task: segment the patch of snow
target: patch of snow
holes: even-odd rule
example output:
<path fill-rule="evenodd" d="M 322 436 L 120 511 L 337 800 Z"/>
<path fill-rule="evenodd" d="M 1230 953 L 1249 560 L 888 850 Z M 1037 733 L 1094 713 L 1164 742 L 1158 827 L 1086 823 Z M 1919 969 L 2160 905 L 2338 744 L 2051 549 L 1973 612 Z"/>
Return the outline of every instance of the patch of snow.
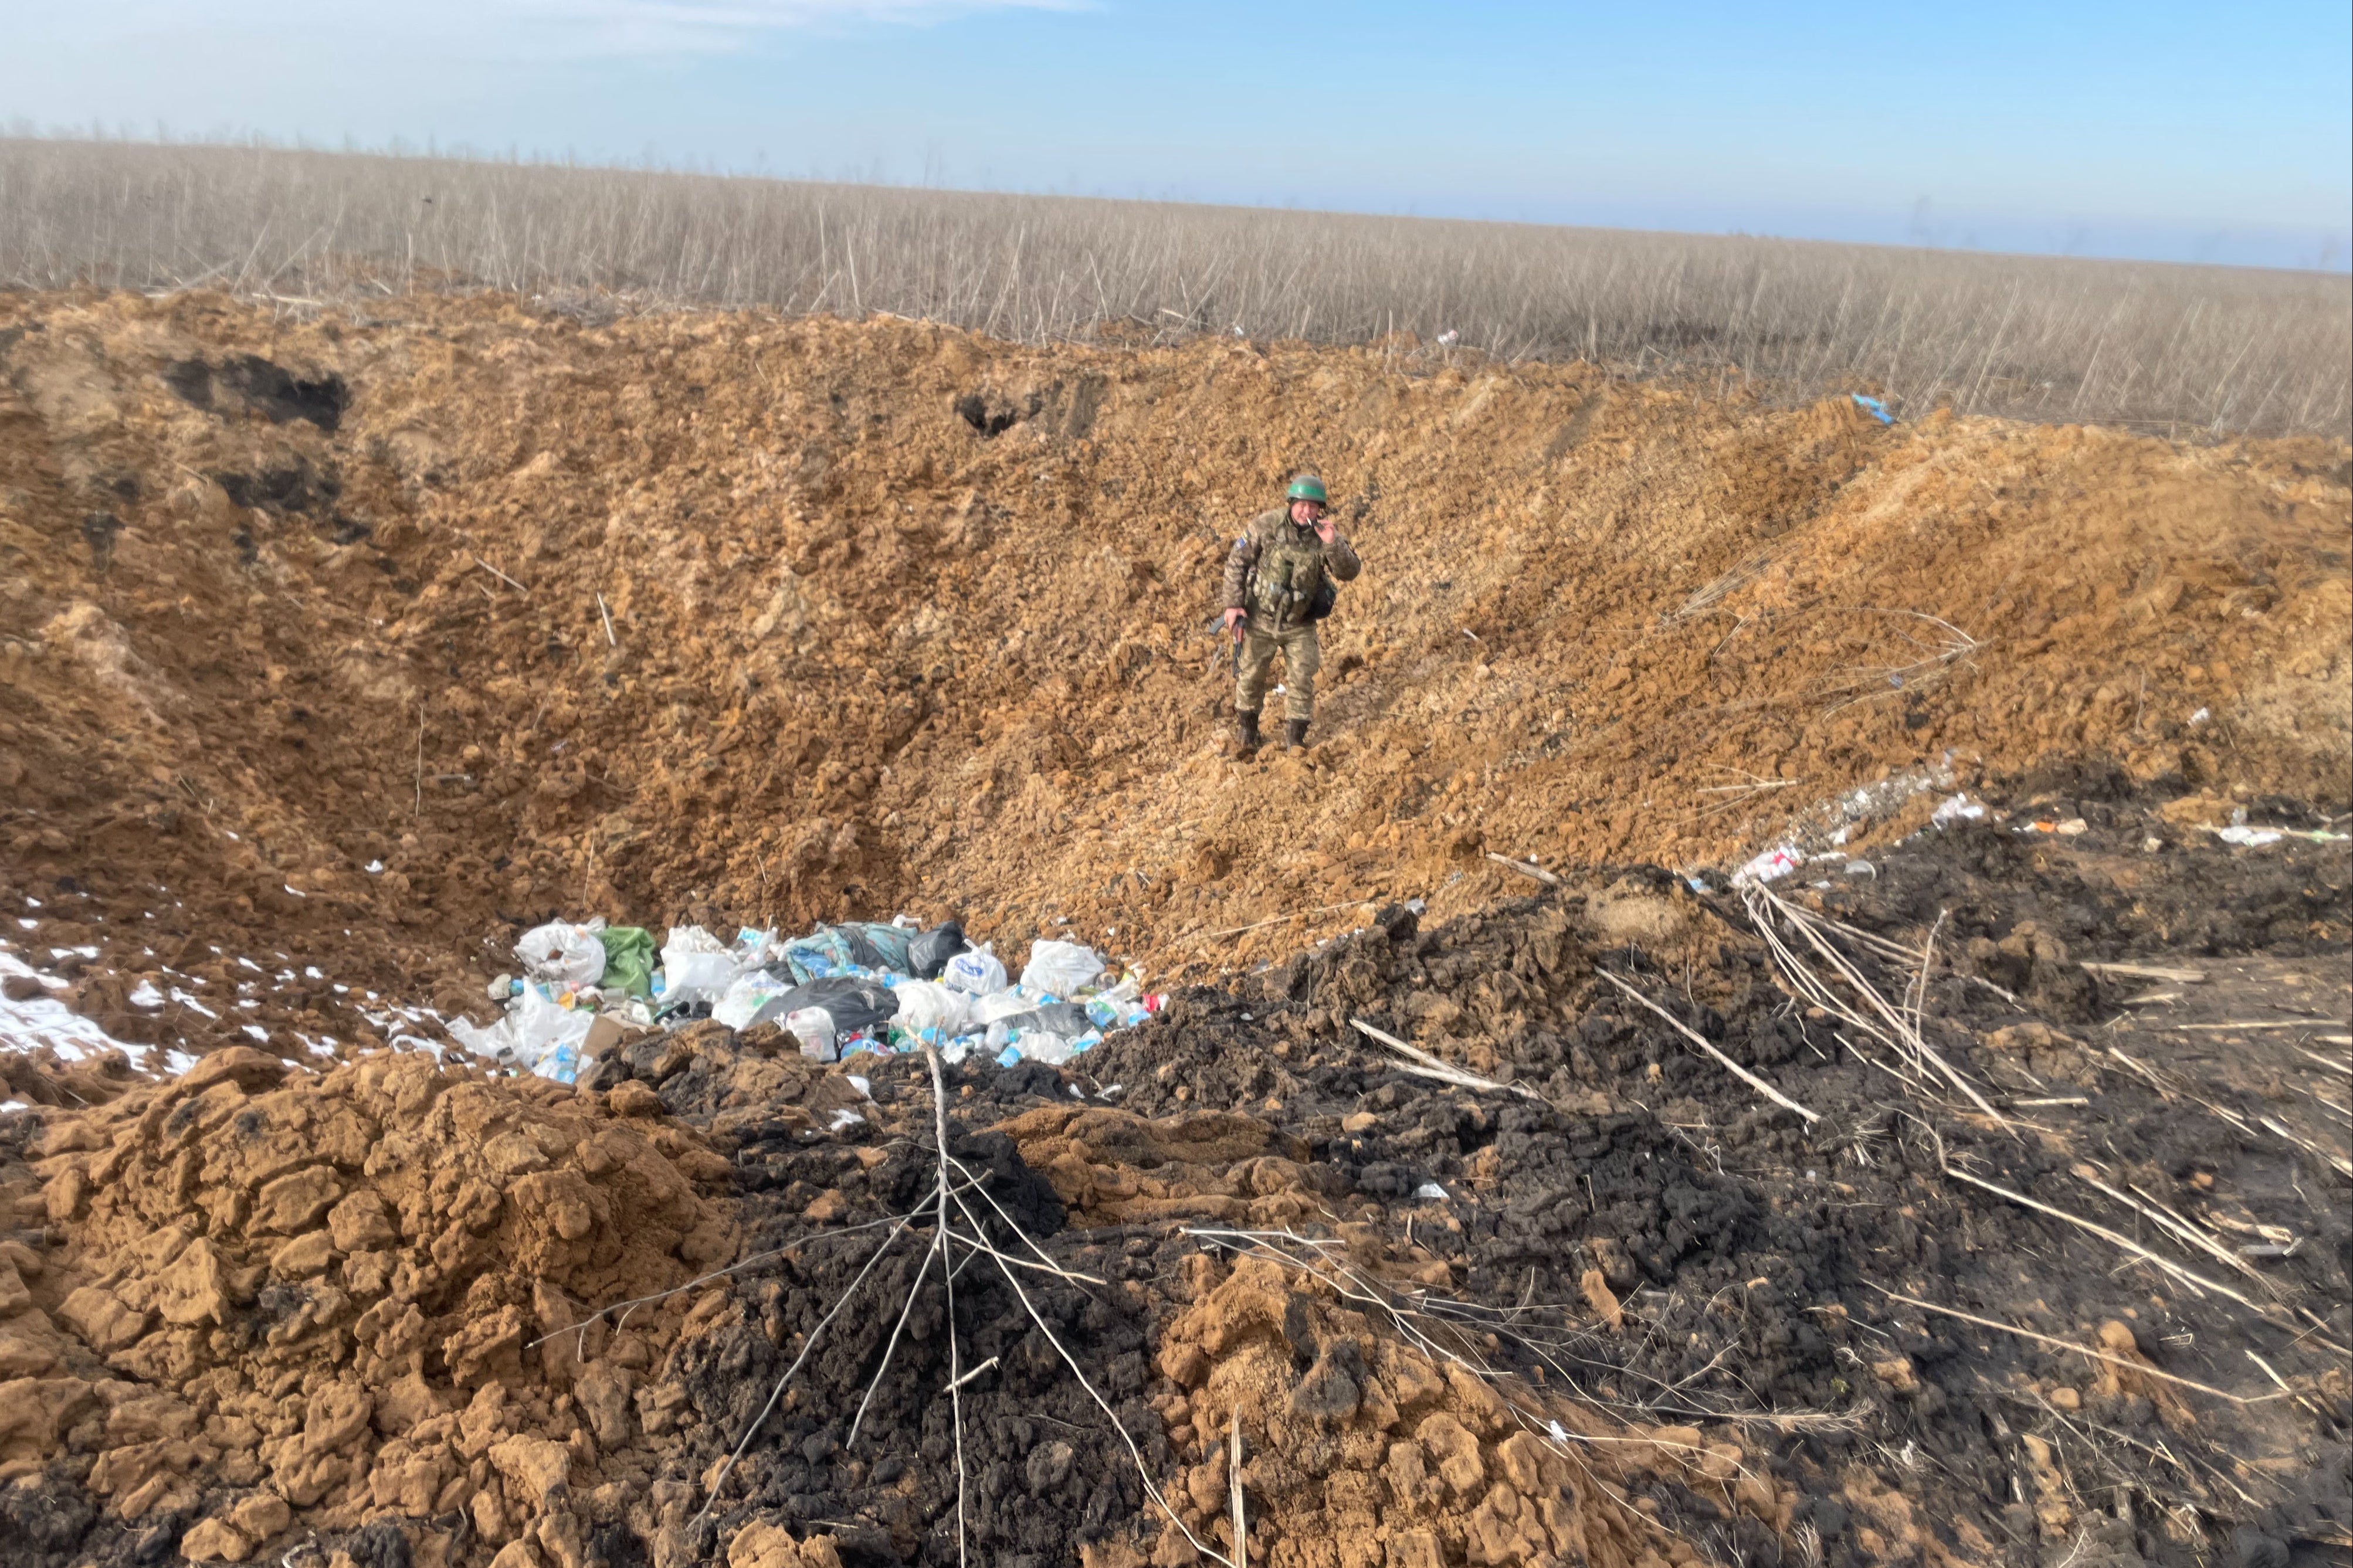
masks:
<path fill-rule="evenodd" d="M 0 996 L 0 1049 L 27 1051 L 47 1046 L 65 1060 L 82 1060 L 111 1050 L 121 1050 L 135 1063 L 142 1059 L 149 1047 L 115 1040 L 96 1023 L 79 1016 L 52 994 L 16 1002 Z M 10 955 L 0 952 L 0 976 L 32 975 L 47 986 L 53 982 Z"/>
<path fill-rule="evenodd" d="M 243 1026 L 242 1032 L 260 1042 L 266 1043 L 269 1038 L 269 1031 L 261 1026 L 250 1024 Z"/>

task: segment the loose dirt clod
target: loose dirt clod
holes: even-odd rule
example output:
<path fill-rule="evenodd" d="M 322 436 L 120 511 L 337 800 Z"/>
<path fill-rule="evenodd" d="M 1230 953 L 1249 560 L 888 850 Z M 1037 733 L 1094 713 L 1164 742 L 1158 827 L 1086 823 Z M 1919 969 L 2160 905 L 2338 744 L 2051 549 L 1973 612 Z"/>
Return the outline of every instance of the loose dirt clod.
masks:
<path fill-rule="evenodd" d="M 737 1244 L 728 1206 L 711 1200 L 730 1165 L 677 1126 L 612 1120 L 596 1100 L 532 1079 L 489 1082 L 413 1056 L 378 1056 L 316 1077 L 254 1049 L 228 1047 L 170 1084 L 136 1089 L 102 1109 L 50 1118 L 35 1152 L 52 1239 L 28 1312 L 9 1321 L 12 1416 L 0 1476 L 86 1493 L 100 1521 L 83 1550 L 140 1552 L 139 1541 L 201 1530 L 185 1553 L 239 1563 L 283 1544 L 287 1531 L 350 1533 L 383 1516 L 415 1522 L 414 1549 L 457 1552 L 595 1527 L 569 1511 L 607 1487 L 643 1486 L 651 1465 L 642 1434 L 659 1424 L 630 1396 L 679 1338 L 688 1301 L 529 1347 L 543 1332 L 580 1320 L 584 1302 L 650 1292 L 732 1257 Z M 62 1563 L 77 1549 L 70 1537 L 46 1543 Z"/>

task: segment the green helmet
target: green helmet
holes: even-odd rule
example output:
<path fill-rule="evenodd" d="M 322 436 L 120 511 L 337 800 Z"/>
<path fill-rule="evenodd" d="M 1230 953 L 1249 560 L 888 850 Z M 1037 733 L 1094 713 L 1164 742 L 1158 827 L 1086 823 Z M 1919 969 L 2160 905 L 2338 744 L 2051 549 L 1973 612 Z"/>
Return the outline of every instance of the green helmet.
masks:
<path fill-rule="evenodd" d="M 1327 504 L 1327 496 L 1324 485 L 1320 478 L 1311 473 L 1303 473 L 1293 476 L 1286 492 L 1287 499 L 1293 500 L 1307 500 L 1321 504 Z"/>

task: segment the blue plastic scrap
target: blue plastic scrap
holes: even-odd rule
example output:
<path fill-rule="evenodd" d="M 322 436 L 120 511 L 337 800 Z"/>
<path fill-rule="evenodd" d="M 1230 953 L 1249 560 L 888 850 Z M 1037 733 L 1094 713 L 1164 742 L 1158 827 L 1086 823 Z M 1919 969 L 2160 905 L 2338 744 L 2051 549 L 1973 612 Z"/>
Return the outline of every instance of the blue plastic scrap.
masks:
<path fill-rule="evenodd" d="M 1894 416 L 1889 413 L 1880 399 L 1859 394 L 1852 394 L 1852 401 L 1884 426 L 1892 426 L 1894 422 Z"/>

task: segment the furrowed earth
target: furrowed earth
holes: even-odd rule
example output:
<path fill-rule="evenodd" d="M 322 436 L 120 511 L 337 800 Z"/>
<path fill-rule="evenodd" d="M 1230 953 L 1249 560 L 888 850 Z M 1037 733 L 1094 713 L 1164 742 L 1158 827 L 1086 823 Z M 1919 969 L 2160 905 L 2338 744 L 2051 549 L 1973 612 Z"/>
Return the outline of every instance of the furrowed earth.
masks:
<path fill-rule="evenodd" d="M 2353 975 L 2348 450 L 2339 442 L 2176 444 L 2110 431 L 1934 417 L 1884 430 L 1855 410 L 1391 345 L 1023 349 L 915 323 L 612 312 L 475 296 L 275 311 L 197 294 L 0 296 L 0 957 L 11 1005 L 68 1007 L 141 1055 L 9 1039 L 0 1134 L 0 1564 L 276 1561 L 321 1568 L 786 1568 L 911 1563 L 1176 1568 L 1242 1557 L 1287 1568 L 1500 1568 L 1503 1564 L 2344 1563 L 2353 1552 Z M 1069 1064 L 946 1067 L 947 1208 L 932 1069 L 919 1055 L 810 1063 L 779 1028 L 701 1023 L 626 1037 L 571 1086 L 508 1075 L 447 1046 L 524 928 L 548 917 L 789 926 L 907 911 L 1020 950 L 1061 935 L 1143 964 L 1169 1005 Z M 1311 750 L 1226 757 L 1231 677 L 1206 628 L 1225 544 L 1294 467 L 1317 465 L 1367 563 L 1330 623 Z M 1785 842 L 1802 862 L 1762 897 L 1725 873 Z"/>

